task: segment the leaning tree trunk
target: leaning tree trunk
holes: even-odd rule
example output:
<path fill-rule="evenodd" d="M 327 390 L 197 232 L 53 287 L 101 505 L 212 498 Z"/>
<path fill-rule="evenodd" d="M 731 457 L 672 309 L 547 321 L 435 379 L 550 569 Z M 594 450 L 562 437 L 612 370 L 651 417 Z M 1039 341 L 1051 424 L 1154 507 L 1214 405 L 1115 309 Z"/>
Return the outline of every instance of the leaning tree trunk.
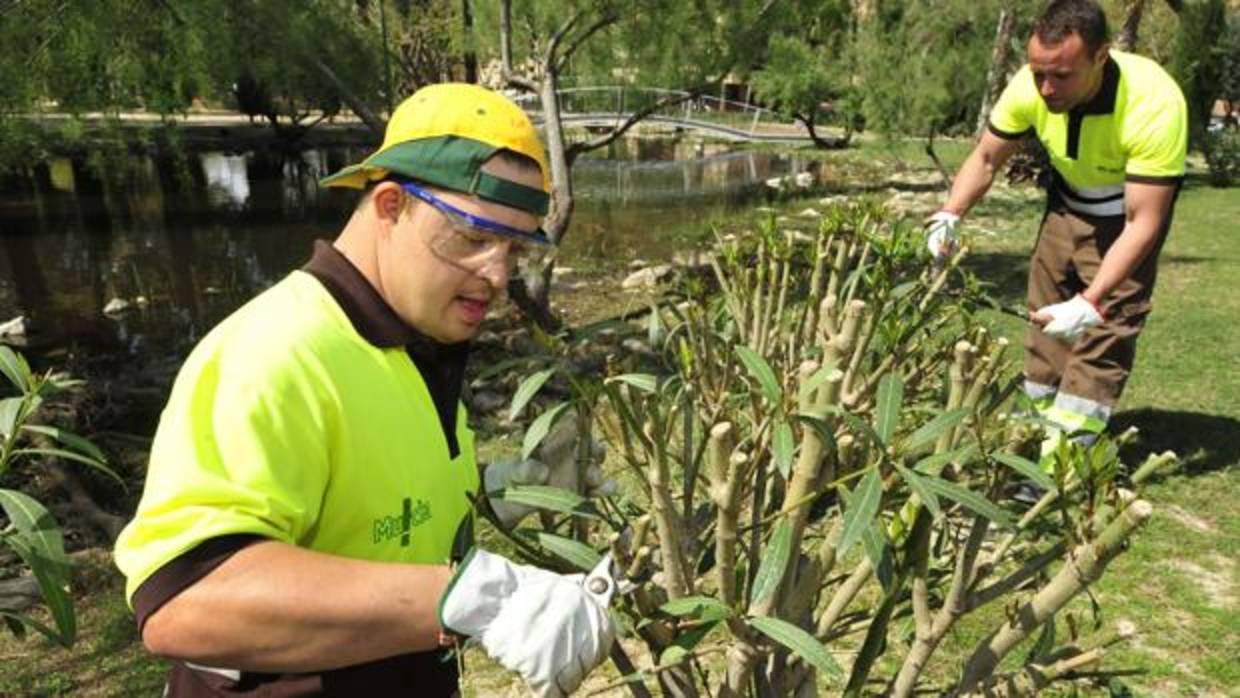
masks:
<path fill-rule="evenodd" d="M 1143 16 L 1146 0 L 1126 0 L 1125 5 L 1125 19 L 1121 29 L 1115 40 L 1115 48 L 1124 51 L 1132 51 L 1137 44 L 1139 26 Z"/>
<path fill-rule="evenodd" d="M 974 136 L 980 137 L 987 127 L 990 110 L 1005 84 L 1007 68 L 1011 51 L 1011 39 L 1015 23 L 1015 13 L 1011 8 L 1005 7 L 1000 12 L 991 59 L 987 74 L 986 86 L 978 114 Z"/>

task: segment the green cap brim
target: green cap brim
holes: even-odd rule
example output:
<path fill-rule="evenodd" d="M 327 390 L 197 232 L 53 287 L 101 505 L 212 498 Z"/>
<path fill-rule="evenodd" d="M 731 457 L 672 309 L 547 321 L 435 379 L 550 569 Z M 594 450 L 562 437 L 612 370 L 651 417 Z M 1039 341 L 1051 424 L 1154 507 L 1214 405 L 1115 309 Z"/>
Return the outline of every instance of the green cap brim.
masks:
<path fill-rule="evenodd" d="M 399 143 L 372 155 L 361 163 L 349 166 L 319 181 L 322 186 L 360 188 L 368 183 L 392 174 L 424 182 L 447 189 L 471 194 L 539 216 L 546 215 L 550 196 L 543 190 L 500 178 L 482 171 L 480 166 L 502 149 L 473 139 L 454 136 L 440 136 Z"/>

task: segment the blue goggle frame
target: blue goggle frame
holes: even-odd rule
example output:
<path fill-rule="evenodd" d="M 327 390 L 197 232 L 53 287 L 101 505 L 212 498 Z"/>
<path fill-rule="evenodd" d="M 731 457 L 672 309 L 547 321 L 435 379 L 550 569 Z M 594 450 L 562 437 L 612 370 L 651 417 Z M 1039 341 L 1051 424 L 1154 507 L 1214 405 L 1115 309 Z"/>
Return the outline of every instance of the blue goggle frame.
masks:
<path fill-rule="evenodd" d="M 540 228 L 533 232 L 524 231 L 493 220 L 477 216 L 462 210 L 435 196 L 424 189 L 410 182 L 400 182 L 403 189 L 411 195 L 428 204 L 452 218 L 458 219 L 477 229 L 490 233 L 526 242 L 545 246 L 551 244 L 544 231 Z"/>

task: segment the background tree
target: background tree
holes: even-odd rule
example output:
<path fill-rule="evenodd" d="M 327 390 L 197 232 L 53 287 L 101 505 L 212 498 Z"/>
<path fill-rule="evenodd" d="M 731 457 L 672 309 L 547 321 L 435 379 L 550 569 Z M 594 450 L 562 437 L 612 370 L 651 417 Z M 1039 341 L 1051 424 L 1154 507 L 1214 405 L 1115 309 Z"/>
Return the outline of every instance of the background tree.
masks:
<path fill-rule="evenodd" d="M 647 116 L 667 107 L 682 103 L 718 85 L 736 67 L 753 65 L 752 56 L 765 45 L 766 28 L 775 0 L 739 2 L 707 1 L 686 4 L 671 0 L 645 0 L 623 3 L 610 0 L 573 0 L 568 2 L 499 0 L 497 15 L 491 15 L 485 25 L 497 32 L 503 83 L 510 87 L 538 95 L 548 149 L 553 197 L 544 227 L 553 243 L 561 244 L 569 228 L 575 202 L 570 171 L 577 156 L 612 143 Z M 619 84 L 656 87 L 678 86 L 683 92 L 625 107 L 632 116 L 603 133 L 573 142 L 561 120 L 560 88 L 574 84 Z M 511 296 L 526 315 L 545 328 L 558 325 L 548 303 L 554 254 L 527 267 L 510 285 Z"/>
<path fill-rule="evenodd" d="M 851 3 L 845 0 L 834 0 L 824 3 L 800 3 L 782 13 L 778 28 L 773 34 L 761 67 L 752 73 L 752 84 L 763 103 L 804 124 L 812 141 L 818 148 L 837 148 L 847 146 L 856 122 L 854 92 L 852 88 L 853 20 Z M 823 110 L 834 124 L 843 128 L 845 134 L 838 138 L 825 138 L 817 130 Z"/>

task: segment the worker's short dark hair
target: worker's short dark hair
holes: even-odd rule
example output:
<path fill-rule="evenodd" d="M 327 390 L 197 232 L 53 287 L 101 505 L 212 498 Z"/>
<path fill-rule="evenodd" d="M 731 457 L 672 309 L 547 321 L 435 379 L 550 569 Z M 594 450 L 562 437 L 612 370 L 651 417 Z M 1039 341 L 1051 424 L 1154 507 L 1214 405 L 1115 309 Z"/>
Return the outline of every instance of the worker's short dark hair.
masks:
<path fill-rule="evenodd" d="M 1110 40 L 1105 13 L 1094 0 L 1052 0 L 1033 24 L 1032 35 L 1038 37 L 1043 43 L 1053 45 L 1062 42 L 1072 34 L 1079 35 L 1091 55 Z"/>

